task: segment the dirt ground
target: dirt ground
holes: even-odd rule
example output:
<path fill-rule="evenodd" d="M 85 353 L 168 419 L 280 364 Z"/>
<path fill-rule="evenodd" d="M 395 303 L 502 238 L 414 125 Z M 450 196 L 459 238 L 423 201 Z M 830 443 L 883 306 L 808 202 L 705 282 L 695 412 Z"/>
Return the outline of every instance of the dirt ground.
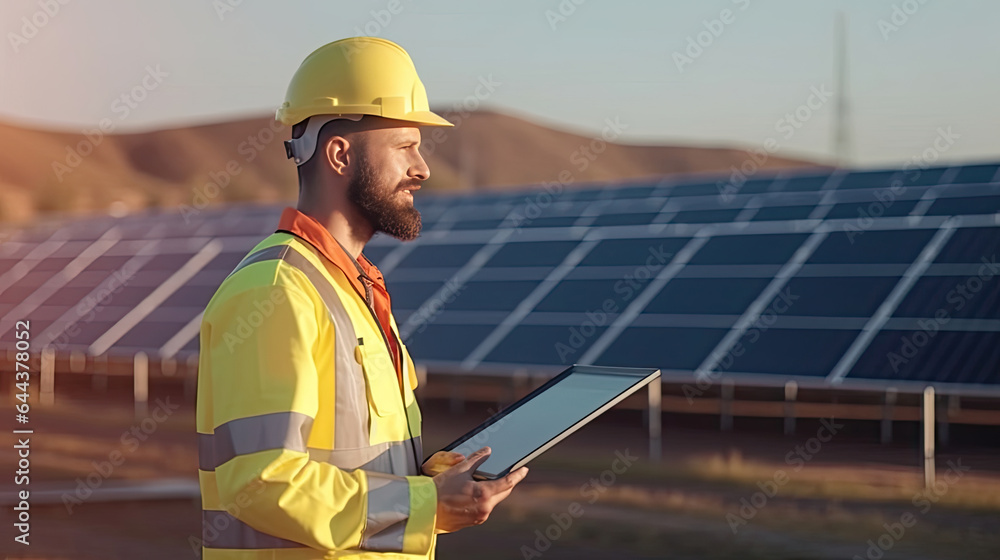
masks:
<path fill-rule="evenodd" d="M 648 460 L 641 414 L 633 411 L 615 411 L 582 430 L 533 463 L 529 476 L 484 526 L 438 537 L 438 559 L 574 558 L 579 559 L 617 558 L 828 559 L 1000 559 L 1000 442 L 998 429 L 952 427 L 952 443 L 938 455 L 938 487 L 923 491 L 915 426 L 899 425 L 895 444 L 884 446 L 877 442 L 877 424 L 846 423 L 827 441 L 820 441 L 820 422 L 800 422 L 794 436 L 782 437 L 780 420 L 736 419 L 734 432 L 718 432 L 718 418 L 668 415 L 664 418 L 663 459 L 655 464 Z M 161 405 L 160 422 L 136 423 L 129 399 L 116 395 L 72 401 L 60 398 L 56 407 L 32 409 L 31 489 L 71 489 L 117 452 L 125 459 L 108 474 L 108 487 L 123 479 L 197 478 L 193 406 L 178 393 L 154 393 L 150 411 Z M 66 559 L 73 558 L 197 558 L 189 539 L 200 535 L 199 504 L 193 498 L 155 501 L 91 502 L 31 506 L 31 546 L 16 544 L 8 521 L 0 548 L 6 558 Z M 439 448 L 487 416 L 487 405 L 471 406 L 461 415 L 448 414 L 445 401 L 424 402 L 426 452 Z M 0 464 L 14 466 L 13 437 L 8 433 L 0 437 Z M 13 488 L 6 481 L 0 492 Z"/>

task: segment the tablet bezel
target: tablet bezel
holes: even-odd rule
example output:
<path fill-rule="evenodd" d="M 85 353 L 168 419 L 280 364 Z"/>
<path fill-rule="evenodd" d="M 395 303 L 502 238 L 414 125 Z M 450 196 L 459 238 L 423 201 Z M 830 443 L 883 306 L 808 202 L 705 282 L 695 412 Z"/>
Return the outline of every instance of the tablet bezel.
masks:
<path fill-rule="evenodd" d="M 495 414 L 456 440 L 446 446 L 441 450 L 450 451 L 503 419 L 532 399 L 574 373 L 591 373 L 630 376 L 635 378 L 635 382 L 616 396 L 597 409 L 547 441 L 527 455 L 499 473 L 492 473 L 478 470 L 472 475 L 475 480 L 492 480 L 499 479 L 534 459 L 600 415 L 660 376 L 660 370 L 656 368 L 638 368 L 582 365 L 574 364 L 505 409 Z"/>

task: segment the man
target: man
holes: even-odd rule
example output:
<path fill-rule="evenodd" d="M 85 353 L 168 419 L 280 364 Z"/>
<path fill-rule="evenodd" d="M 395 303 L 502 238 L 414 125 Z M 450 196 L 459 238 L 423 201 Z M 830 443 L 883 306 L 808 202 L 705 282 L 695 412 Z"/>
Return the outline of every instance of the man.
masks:
<path fill-rule="evenodd" d="M 488 456 L 488 447 L 466 458 L 456 453 L 437 453 L 421 466 L 421 415 L 412 392 L 417 382 L 411 357 L 400 339 L 381 272 L 361 254 L 364 245 L 379 230 L 405 241 L 417 237 L 422 223 L 411 199 L 430 172 L 418 151 L 421 126 L 452 126 L 428 109 L 426 94 L 407 53 L 396 44 L 379 38 L 359 37 L 327 44 L 307 57 L 294 76 L 276 119 L 294 128 L 286 150 L 299 166 L 298 208 L 285 208 L 276 232 L 258 244 L 222 284 L 206 308 L 201 328 L 197 413 L 203 516 L 202 550 L 204 559 L 433 558 L 436 534 L 482 523 L 527 472 L 523 468 L 498 481 L 474 481 L 470 475 Z"/>

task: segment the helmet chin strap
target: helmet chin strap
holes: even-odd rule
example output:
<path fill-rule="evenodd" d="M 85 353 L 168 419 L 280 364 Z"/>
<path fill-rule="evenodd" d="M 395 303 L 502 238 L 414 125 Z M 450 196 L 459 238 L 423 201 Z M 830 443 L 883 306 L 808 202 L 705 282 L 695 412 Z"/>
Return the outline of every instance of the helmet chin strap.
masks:
<path fill-rule="evenodd" d="M 318 115 L 310 117 L 305 131 L 300 137 L 293 139 L 284 141 L 287 157 L 293 159 L 298 167 L 308 161 L 315 153 L 318 136 L 320 130 L 326 123 L 334 120 L 343 119 L 354 121 L 359 121 L 365 115 L 359 114 L 348 114 L 344 115 Z"/>

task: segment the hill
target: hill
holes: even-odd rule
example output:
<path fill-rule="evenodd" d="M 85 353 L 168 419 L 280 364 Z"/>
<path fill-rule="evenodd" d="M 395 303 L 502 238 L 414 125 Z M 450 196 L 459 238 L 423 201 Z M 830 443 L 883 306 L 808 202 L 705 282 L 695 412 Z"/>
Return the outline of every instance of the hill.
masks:
<path fill-rule="evenodd" d="M 290 132 L 267 117 L 138 133 L 105 134 L 97 127 L 85 134 L 37 129 L 0 123 L 0 221 L 24 223 L 43 213 L 84 214 L 107 211 L 117 214 L 153 207 L 167 208 L 185 205 L 211 205 L 232 201 L 294 201 L 297 191 L 294 167 L 285 157 L 282 142 Z M 512 186 L 555 180 L 567 170 L 575 183 L 624 179 L 683 172 L 724 171 L 747 160 L 748 154 L 741 149 L 619 144 L 617 126 L 610 120 L 599 137 L 593 138 L 541 126 L 518 117 L 480 110 L 463 116 L 455 129 L 425 129 L 422 150 L 433 172 L 424 192 Z M 815 163 L 771 156 L 763 166 L 768 169 L 810 167 Z"/>

